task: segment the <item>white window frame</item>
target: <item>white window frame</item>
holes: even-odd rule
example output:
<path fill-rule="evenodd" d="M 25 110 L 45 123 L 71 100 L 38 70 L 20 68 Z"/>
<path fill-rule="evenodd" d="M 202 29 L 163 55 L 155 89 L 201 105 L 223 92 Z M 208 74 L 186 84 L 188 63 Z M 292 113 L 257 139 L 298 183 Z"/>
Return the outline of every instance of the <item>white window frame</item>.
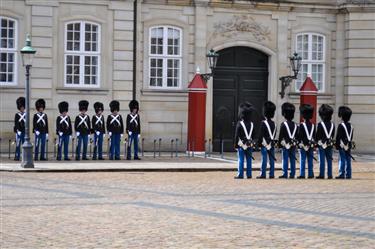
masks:
<path fill-rule="evenodd" d="M 14 22 L 14 47 L 13 49 L 5 48 L 0 48 L 0 52 L 13 53 L 14 53 L 14 57 L 13 80 L 12 82 L 8 82 L 0 81 L 0 86 L 12 86 L 17 85 L 18 79 L 18 21 L 15 19 L 10 17 L 4 16 L 0 16 L 0 20 L 3 19 L 5 19 L 10 20 Z M 1 40 L 1 36 L 0 38 Z"/>
<path fill-rule="evenodd" d="M 182 88 L 182 54 L 183 36 L 182 29 L 178 27 L 169 25 L 159 25 L 157 26 L 153 26 L 149 28 L 149 37 L 148 54 L 149 58 L 148 63 L 148 80 L 147 84 L 148 88 L 153 89 L 169 89 L 174 90 Z M 163 59 L 163 69 L 162 86 L 150 86 L 151 72 L 151 59 Z M 167 86 L 167 77 L 168 79 L 167 72 L 168 68 L 167 67 L 167 63 L 168 59 L 172 59 L 179 60 L 180 65 L 179 72 L 179 77 L 178 81 L 177 86 Z M 152 37 L 151 35 L 152 29 L 157 29 L 159 28 L 163 28 L 163 54 L 151 54 L 151 41 Z M 168 28 L 179 30 L 180 34 L 179 55 L 168 55 Z"/>
<path fill-rule="evenodd" d="M 307 74 L 312 74 L 312 64 L 322 64 L 322 78 L 321 89 L 318 90 L 318 92 L 325 92 L 326 78 L 326 71 L 325 73 L 326 67 L 326 36 L 322 34 L 318 33 L 310 32 L 304 32 L 296 34 L 295 39 L 295 51 L 299 52 L 298 51 L 297 49 L 298 43 L 298 37 L 300 36 L 307 35 L 308 37 L 308 60 L 303 60 L 302 58 L 301 65 L 305 64 L 309 65 L 308 66 Z M 315 36 L 313 35 L 319 36 L 323 38 L 323 42 L 322 51 L 323 51 L 322 60 L 313 60 L 312 57 L 312 36 Z M 296 80 L 295 87 L 295 91 L 299 93 L 299 89 L 297 86 L 297 82 Z M 301 57 L 304 55 L 300 55 Z"/>
<path fill-rule="evenodd" d="M 101 25 L 98 23 L 89 21 L 81 20 L 74 21 L 70 21 L 65 23 L 64 36 L 64 86 L 71 88 L 99 88 L 101 84 Z M 85 56 L 97 56 L 98 59 L 97 63 L 97 84 L 95 85 L 90 84 L 85 86 L 84 81 L 84 66 L 85 68 L 84 60 Z M 79 73 L 80 80 L 80 84 L 67 84 L 67 65 L 66 61 L 68 55 L 75 56 L 80 56 L 80 75 Z M 73 51 L 67 50 L 67 29 L 69 24 L 75 24 L 80 23 L 80 51 Z M 97 34 L 97 51 L 94 52 L 92 51 L 89 52 L 84 50 L 85 42 L 85 24 L 91 24 L 96 25 L 98 29 Z"/>

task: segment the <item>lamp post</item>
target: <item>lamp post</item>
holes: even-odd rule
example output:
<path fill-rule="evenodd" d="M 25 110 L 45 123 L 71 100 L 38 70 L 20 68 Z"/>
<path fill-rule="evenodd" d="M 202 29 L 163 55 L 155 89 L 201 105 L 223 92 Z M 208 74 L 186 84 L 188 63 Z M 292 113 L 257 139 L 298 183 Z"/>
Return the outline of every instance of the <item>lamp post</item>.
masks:
<path fill-rule="evenodd" d="M 32 168 L 34 167 L 32 150 L 33 146 L 30 141 L 30 118 L 29 120 L 30 114 L 30 82 L 29 78 L 30 74 L 30 69 L 32 66 L 32 62 L 36 51 L 31 45 L 31 41 L 29 35 L 27 35 L 25 48 L 24 46 L 20 51 L 22 58 L 22 63 L 26 70 L 26 76 L 25 97 L 26 101 L 25 106 L 26 111 L 25 134 L 25 141 L 23 145 L 23 154 L 21 167 L 25 168 Z"/>
<path fill-rule="evenodd" d="M 207 57 L 209 67 L 211 71 L 210 73 L 202 74 L 201 75 L 206 82 L 213 76 L 214 68 L 215 70 L 217 62 L 219 55 L 219 54 L 212 49 L 207 53 L 206 57 Z"/>
<path fill-rule="evenodd" d="M 278 79 L 281 81 L 281 90 L 279 93 L 282 99 L 285 95 L 285 88 L 289 86 L 292 81 L 292 80 L 297 79 L 299 71 L 301 66 L 301 62 L 302 58 L 295 52 L 292 57 L 289 58 L 291 67 L 294 74 L 294 75 L 283 76 Z"/>

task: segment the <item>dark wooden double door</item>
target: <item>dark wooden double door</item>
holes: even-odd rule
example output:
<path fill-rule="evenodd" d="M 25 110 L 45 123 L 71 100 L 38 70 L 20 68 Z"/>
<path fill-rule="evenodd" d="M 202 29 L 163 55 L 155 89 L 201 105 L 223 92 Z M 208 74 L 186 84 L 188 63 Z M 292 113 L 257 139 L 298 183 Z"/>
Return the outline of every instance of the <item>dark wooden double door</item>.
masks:
<path fill-rule="evenodd" d="M 247 47 L 232 47 L 219 51 L 219 56 L 213 80 L 213 151 L 220 151 L 221 145 L 221 141 L 224 141 L 224 151 L 234 151 L 234 135 L 236 124 L 238 120 L 238 107 L 240 103 L 247 101 L 251 103 L 256 110 L 252 118 L 255 124 L 254 132 L 257 132 L 262 115 L 262 108 L 263 104 L 267 99 L 268 75 L 268 56 L 260 51 Z"/>

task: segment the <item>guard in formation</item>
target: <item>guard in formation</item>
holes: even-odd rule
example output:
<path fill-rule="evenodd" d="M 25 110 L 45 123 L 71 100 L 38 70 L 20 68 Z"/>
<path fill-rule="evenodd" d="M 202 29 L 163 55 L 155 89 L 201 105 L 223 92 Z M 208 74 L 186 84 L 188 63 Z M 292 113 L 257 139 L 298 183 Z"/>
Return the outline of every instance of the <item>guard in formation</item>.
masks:
<path fill-rule="evenodd" d="M 45 100 L 43 99 L 38 99 L 35 103 L 35 105 L 37 113 L 34 114 L 33 121 L 33 131 L 35 135 L 35 145 L 34 160 L 39 160 L 43 161 L 47 160 L 46 157 L 46 140 L 48 140 L 48 119 L 47 115 L 44 111 L 46 106 Z M 40 159 L 39 156 L 39 150 L 40 152 Z"/>
<path fill-rule="evenodd" d="M 76 152 L 76 156 L 75 158 L 78 162 L 81 158 L 81 144 L 82 146 L 82 160 L 88 160 L 87 155 L 87 151 L 88 143 L 91 131 L 91 127 L 90 118 L 86 113 L 88 109 L 89 102 L 85 100 L 81 100 L 80 102 L 79 100 L 79 111 L 80 111 L 79 115 L 77 115 L 75 119 L 74 126 L 76 134 L 77 141 Z"/>
<path fill-rule="evenodd" d="M 124 128 L 122 116 L 119 114 L 120 108 L 120 104 L 118 101 L 114 100 L 112 101 L 111 101 L 109 105 L 111 113 L 108 117 L 107 120 L 107 128 L 110 141 L 110 152 L 109 159 L 112 160 L 120 160 L 120 143 L 124 132 Z"/>
<path fill-rule="evenodd" d="M 94 105 L 95 115 L 93 115 L 92 120 L 92 132 L 94 135 L 94 143 L 93 160 L 104 160 L 103 155 L 103 140 L 105 136 L 105 124 L 103 112 L 104 111 L 104 107 L 103 103 L 99 102 L 95 102 Z"/>
<path fill-rule="evenodd" d="M 256 143 L 254 142 L 253 123 L 251 120 L 253 109 L 251 104 L 247 102 L 243 103 L 239 106 L 239 120 L 236 127 L 235 134 L 235 148 L 238 152 L 238 172 L 235 178 L 240 179 L 244 178 L 244 159 L 246 158 L 247 165 L 246 172 L 247 178 L 252 178 L 252 152 L 260 147 L 262 157 L 261 172 L 257 178 L 266 178 L 267 160 L 269 160 L 270 165 L 269 178 L 274 178 L 274 163 L 276 160 L 274 152 L 276 147 L 282 148 L 282 164 L 283 174 L 278 178 L 295 178 L 296 170 L 296 151 L 298 147 L 300 151 L 300 172 L 299 179 L 305 179 L 305 169 L 307 161 L 307 178 L 314 178 L 313 161 L 317 160 L 314 156 L 314 149 L 318 147 L 319 155 L 319 174 L 316 179 L 325 179 L 325 165 L 327 162 L 327 175 L 328 179 L 332 179 L 332 159 L 334 145 L 339 152 L 339 174 L 336 179 L 352 179 L 351 159 L 355 160 L 351 154 L 351 150 L 356 146 L 353 140 L 353 126 L 349 123 L 352 113 L 350 108 L 346 106 L 340 106 L 338 115 L 342 120 L 337 130 L 336 141 L 333 140 L 335 132 L 335 126 L 332 121 L 333 110 L 331 106 L 324 104 L 319 108 L 319 115 L 321 119 L 316 128 L 311 121 L 314 110 L 312 106 L 307 104 L 300 106 L 300 113 L 303 120 L 299 125 L 294 122 L 295 105 L 287 102 L 282 105 L 282 111 L 285 121 L 281 123 L 280 128 L 279 139 L 275 140 L 276 134 L 276 126 L 272 119 L 275 113 L 276 107 L 274 103 L 268 101 L 263 104 L 263 111 L 264 119 L 261 123 Z"/>
<path fill-rule="evenodd" d="M 14 123 L 14 131 L 16 138 L 16 145 L 15 156 L 14 161 L 19 161 L 20 159 L 21 147 L 24 142 L 25 136 L 25 123 L 26 119 L 25 106 L 25 98 L 23 97 L 19 97 L 16 101 L 17 109 L 20 111 L 15 114 Z"/>
<path fill-rule="evenodd" d="M 69 145 L 69 141 L 72 134 L 72 127 L 71 120 L 68 114 L 69 105 L 67 102 L 63 101 L 58 104 L 58 106 L 60 114 L 57 118 L 56 121 L 56 133 L 58 136 L 58 145 L 57 160 L 62 160 L 62 150 L 64 150 L 64 160 L 68 161 L 71 159 L 68 157 Z"/>
<path fill-rule="evenodd" d="M 127 160 L 131 160 L 131 147 L 133 143 L 134 145 L 134 160 L 141 160 L 138 156 L 138 147 L 141 129 L 140 126 L 140 118 L 138 112 L 139 108 L 139 104 L 136 100 L 132 100 L 129 104 L 130 113 L 127 115 L 126 124 L 126 132 L 128 135 L 128 143 L 127 156 Z"/>

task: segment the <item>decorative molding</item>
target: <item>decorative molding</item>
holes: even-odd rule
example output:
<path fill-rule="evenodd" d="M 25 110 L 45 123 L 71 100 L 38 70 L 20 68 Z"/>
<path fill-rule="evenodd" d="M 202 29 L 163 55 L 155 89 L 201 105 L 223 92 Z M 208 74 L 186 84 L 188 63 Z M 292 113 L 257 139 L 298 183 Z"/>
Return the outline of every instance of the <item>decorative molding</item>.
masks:
<path fill-rule="evenodd" d="M 257 22 L 256 22 L 254 18 L 248 15 L 235 15 L 228 21 L 221 22 L 214 24 L 214 31 L 211 36 L 210 40 L 215 38 L 219 36 L 220 37 L 232 38 L 240 34 L 247 33 L 253 36 L 254 39 L 259 42 L 262 42 L 266 40 L 270 41 L 271 37 L 270 36 L 271 32 L 269 28 Z"/>

